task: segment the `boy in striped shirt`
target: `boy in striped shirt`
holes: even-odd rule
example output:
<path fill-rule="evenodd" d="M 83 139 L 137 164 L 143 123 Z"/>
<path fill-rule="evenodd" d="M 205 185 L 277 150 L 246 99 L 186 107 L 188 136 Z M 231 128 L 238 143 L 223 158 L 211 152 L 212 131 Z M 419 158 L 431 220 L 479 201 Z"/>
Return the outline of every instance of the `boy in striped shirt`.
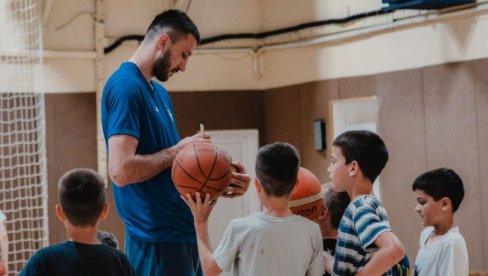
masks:
<path fill-rule="evenodd" d="M 332 189 L 337 192 L 347 192 L 351 200 L 340 222 L 338 238 L 334 257 L 326 255 L 326 270 L 334 275 L 346 276 L 351 275 L 392 275 L 392 267 L 398 263 L 405 255 L 405 250 L 402 244 L 393 232 L 389 225 L 387 213 L 380 201 L 372 193 L 373 183 L 384 167 L 388 159 L 388 151 L 382 139 L 377 135 L 369 131 L 348 131 L 338 136 L 333 143 L 331 162 L 328 168 L 329 176 L 332 182 Z"/>

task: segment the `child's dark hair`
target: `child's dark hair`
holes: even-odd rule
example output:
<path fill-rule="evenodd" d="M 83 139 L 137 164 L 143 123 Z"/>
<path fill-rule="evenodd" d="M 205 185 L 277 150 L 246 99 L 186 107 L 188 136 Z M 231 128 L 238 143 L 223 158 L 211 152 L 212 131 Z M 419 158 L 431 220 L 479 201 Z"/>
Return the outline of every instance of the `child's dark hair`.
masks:
<path fill-rule="evenodd" d="M 98 173 L 90 169 L 74 169 L 64 174 L 58 182 L 59 199 L 61 207 L 69 222 L 75 226 L 91 226 L 95 225 L 104 207 L 105 201 L 105 186 L 104 181 Z"/>
<path fill-rule="evenodd" d="M 255 168 L 257 178 L 258 178 L 265 192 L 269 196 L 274 196 L 279 197 L 289 195 L 296 184 L 300 161 L 297 151 L 293 146 L 287 143 L 279 142 L 266 145 L 260 148 L 257 156 Z"/>
<path fill-rule="evenodd" d="M 412 188 L 413 191 L 420 190 L 424 192 L 435 200 L 437 201 L 445 197 L 449 198 L 452 204 L 453 212 L 456 212 L 460 205 L 464 197 L 464 189 L 462 179 L 453 170 L 446 168 L 439 168 L 434 170 L 428 171 L 422 174 L 415 179 Z"/>
<path fill-rule="evenodd" d="M 345 192 L 338 192 L 340 193 L 334 191 L 329 187 L 324 194 L 324 203 L 325 207 L 329 210 L 330 214 L 330 223 L 333 228 L 338 229 L 340 222 L 345 211 L 350 202 L 349 195 Z"/>
<path fill-rule="evenodd" d="M 364 130 L 354 131 L 348 131 L 341 134 L 334 140 L 333 145 L 341 149 L 342 154 L 345 158 L 346 164 L 356 161 L 358 163 L 362 173 L 373 183 L 385 166 L 388 160 L 388 151 L 382 139 L 376 134 L 370 131 Z"/>
<path fill-rule="evenodd" d="M 178 42 L 182 38 L 189 34 L 193 35 L 198 43 L 200 42 L 200 35 L 198 29 L 192 20 L 188 16 L 187 14 L 179 10 L 172 9 L 165 11 L 155 17 L 150 25 L 147 30 L 146 35 L 151 37 L 156 34 L 161 34 L 162 32 L 166 32 L 174 43 Z"/>
<path fill-rule="evenodd" d="M 104 231 L 97 231 L 97 239 L 103 244 L 110 247 L 115 248 L 113 249 L 118 249 L 119 245 L 118 241 L 114 234 L 110 232 Z"/>

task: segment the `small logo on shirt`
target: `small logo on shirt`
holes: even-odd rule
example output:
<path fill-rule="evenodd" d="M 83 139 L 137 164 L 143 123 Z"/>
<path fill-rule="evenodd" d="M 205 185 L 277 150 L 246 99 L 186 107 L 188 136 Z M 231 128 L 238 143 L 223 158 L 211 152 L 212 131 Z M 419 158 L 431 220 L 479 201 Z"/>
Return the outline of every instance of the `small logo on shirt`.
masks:
<path fill-rule="evenodd" d="M 155 111 L 158 112 L 159 112 L 159 109 L 156 107 L 155 106 Z"/>
<path fill-rule="evenodd" d="M 167 107 L 166 109 L 168 114 L 172 122 L 173 120 L 174 122 L 174 120 L 173 116 L 171 112 Z"/>

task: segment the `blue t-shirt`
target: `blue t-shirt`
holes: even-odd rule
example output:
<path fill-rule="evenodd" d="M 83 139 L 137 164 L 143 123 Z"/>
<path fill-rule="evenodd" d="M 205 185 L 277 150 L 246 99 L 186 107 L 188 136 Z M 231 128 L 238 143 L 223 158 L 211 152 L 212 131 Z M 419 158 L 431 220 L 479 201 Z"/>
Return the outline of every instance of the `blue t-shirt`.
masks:
<path fill-rule="evenodd" d="M 132 136 L 139 140 L 135 154 L 152 154 L 175 145 L 179 140 L 179 136 L 174 119 L 174 111 L 167 91 L 160 85 L 153 81 L 149 84 L 136 65 L 130 62 L 125 62 L 120 67 L 108 80 L 104 88 L 101 105 L 102 125 L 106 143 L 111 136 L 120 134 Z M 180 197 L 171 179 L 171 170 L 169 168 L 149 180 L 120 187 L 113 184 L 113 190 L 117 209 L 120 216 L 124 222 L 128 233 L 138 239 L 150 242 L 185 243 L 196 243 L 196 238 L 191 211 Z"/>
<path fill-rule="evenodd" d="M 95 276 L 131 276 L 135 275 L 132 267 L 127 257 L 120 251 L 102 244 L 95 245 L 78 243 L 76 242 L 69 241 L 51 246 L 39 250 L 32 256 L 27 264 L 20 273 L 20 276 L 62 276 L 66 275 L 75 276 L 84 276 L 88 275 Z"/>
<path fill-rule="evenodd" d="M 383 206 L 376 197 L 369 195 L 364 195 L 357 198 L 350 203 L 346 209 L 340 223 L 334 258 L 333 275 L 339 275 L 343 276 L 350 275 L 354 275 L 363 267 L 368 263 L 372 256 L 378 249 L 374 243 L 380 234 L 391 230 L 389 225 L 387 213 Z M 384 275 L 392 275 L 391 269 Z"/>

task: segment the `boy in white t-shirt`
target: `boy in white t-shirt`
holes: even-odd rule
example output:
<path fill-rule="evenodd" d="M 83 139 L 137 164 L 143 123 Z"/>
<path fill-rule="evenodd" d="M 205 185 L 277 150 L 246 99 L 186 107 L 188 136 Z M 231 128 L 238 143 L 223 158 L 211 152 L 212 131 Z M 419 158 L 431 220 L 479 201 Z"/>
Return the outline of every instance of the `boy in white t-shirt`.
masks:
<path fill-rule="evenodd" d="M 319 276 L 323 275 L 322 237 L 318 224 L 298 215 L 294 215 L 289 207 L 290 195 L 296 183 L 299 166 L 299 158 L 296 149 L 289 144 L 277 142 L 260 148 L 256 160 L 256 175 L 255 184 L 257 195 L 262 205 L 262 211 L 246 217 L 233 220 L 227 228 L 221 241 L 216 250 L 212 252 L 208 234 L 208 218 L 212 209 L 215 205 L 215 201 L 211 202 L 208 193 L 203 203 L 198 192 L 195 200 L 188 194 L 183 198 L 192 211 L 197 235 L 199 255 L 204 272 L 207 276 L 218 275 L 223 271 L 233 270 L 234 275 L 251 275 L 255 276 L 268 275 L 293 276 L 302 275 Z"/>
<path fill-rule="evenodd" d="M 1 255 L 0 272 L 0 276 L 7 275 L 8 275 L 8 238 L 6 230 L 4 224 L 4 222 L 6 218 L 2 211 L 0 211 L 0 249 Z"/>
<path fill-rule="evenodd" d="M 422 220 L 422 225 L 427 227 L 422 232 L 420 238 L 420 247 L 415 264 L 415 276 L 428 276 L 432 275 L 453 276 L 466 276 L 469 272 L 469 267 L 468 256 L 465 241 L 458 228 L 454 223 L 454 214 L 457 210 L 464 196 L 464 192 L 463 183 L 459 176 L 452 170 L 444 168 L 438 169 L 426 172 L 416 178 L 413 184 L 412 188 L 416 195 L 417 203 L 416 210 L 419 214 Z"/>

